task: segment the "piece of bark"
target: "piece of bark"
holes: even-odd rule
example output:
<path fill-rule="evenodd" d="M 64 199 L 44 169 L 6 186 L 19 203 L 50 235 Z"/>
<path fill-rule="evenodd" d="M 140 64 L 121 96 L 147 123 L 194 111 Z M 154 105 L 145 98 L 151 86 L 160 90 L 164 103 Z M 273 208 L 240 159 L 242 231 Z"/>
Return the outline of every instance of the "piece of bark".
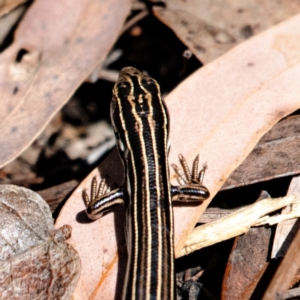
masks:
<path fill-rule="evenodd" d="M 12 185 L 0 185 L 0 299 L 7 299 L 70 299 L 73 291 L 79 278 L 81 265 L 79 257 L 76 251 L 69 245 L 63 242 L 71 236 L 71 227 L 66 225 L 57 230 L 54 230 L 53 221 L 49 207 L 45 201 L 36 193 L 28 189 Z"/>
<path fill-rule="evenodd" d="M 300 173 L 299 163 L 298 165 L 299 158 L 300 134 L 299 130 L 300 126 L 300 118 L 298 115 L 286 118 L 277 124 L 267 133 L 266 133 L 240 166 L 233 172 L 223 185 L 222 190 L 243 186 L 280 177 L 289 176 Z"/>
<path fill-rule="evenodd" d="M 300 258 L 299 254 L 300 242 L 300 232 L 299 229 L 293 240 L 285 256 L 281 262 L 273 278 L 264 295 L 262 299 L 264 300 L 283 299 L 285 293 L 291 285 L 292 282 L 300 266 Z"/>
<path fill-rule="evenodd" d="M 219 190 L 234 169 L 241 163 L 254 147 L 260 138 L 276 123 L 282 118 L 300 107 L 300 86 L 297 79 L 300 75 L 300 34 L 298 29 L 300 25 L 300 16 L 296 16 L 236 47 L 217 60 L 195 72 L 167 96 L 166 101 L 170 115 L 170 133 L 171 149 L 169 159 L 171 163 L 178 163 L 178 154 L 183 153 L 189 165 L 200 152 L 200 164 L 206 162 L 208 166 L 204 181 L 211 193 L 211 200 Z M 82 196 L 82 189 L 90 189 L 90 182 L 98 171 L 94 171 L 76 190 L 64 206 L 57 220 L 56 227 L 63 223 L 71 224 L 74 230 L 72 241 L 85 263 L 83 274 L 89 274 L 88 277 L 81 276 L 80 290 L 85 292 L 76 299 L 86 299 L 92 295 L 111 299 L 115 297 L 119 264 L 118 259 L 118 247 L 124 247 L 124 239 L 120 239 L 120 229 L 115 225 L 123 222 L 122 215 L 115 217 L 114 212 L 95 222 L 83 225 L 76 221 L 76 215 L 84 211 Z M 184 245 L 186 239 L 210 201 L 206 200 L 202 205 L 174 207 L 175 245 L 175 252 L 177 256 Z M 99 167 L 102 177 L 104 172 L 112 178 L 121 175 L 122 165 L 117 156 L 110 156 Z M 103 237 L 107 231 L 112 236 L 109 241 Z M 94 260 L 88 259 L 92 248 Z M 74 297 L 80 294 L 76 290 Z"/>
<path fill-rule="evenodd" d="M 296 234 L 299 230 L 300 226 L 300 222 L 296 219 L 291 219 L 280 223 L 277 225 L 272 248 L 271 258 L 276 258 L 281 257 L 285 254 Z M 300 176 L 298 176 L 293 178 L 290 184 L 287 195 L 293 194 L 300 195 Z M 290 212 L 291 207 L 289 206 L 282 210 L 282 214 L 286 214 Z"/>
<path fill-rule="evenodd" d="M 78 87 L 105 58 L 119 34 L 130 8 L 130 0 L 114 0 L 110 1 L 98 0 L 82 0 L 74 2 L 70 0 L 61 1 L 35 0 L 28 10 L 19 25 L 14 35 L 14 42 L 0 54 L 0 92 L 1 96 L 0 127 L 0 144 L 1 148 L 0 159 L 0 166 L 3 166 L 20 154 L 37 136 L 51 119 L 63 106 Z"/>
<path fill-rule="evenodd" d="M 227 264 L 222 285 L 222 295 L 221 299 L 239 300 L 250 299 L 253 292 L 269 264 L 268 260 L 269 246 L 271 235 L 271 228 L 260 227 L 258 228 L 251 228 L 246 234 L 236 238 Z"/>
<path fill-rule="evenodd" d="M 63 200 L 65 200 L 67 196 L 69 196 L 78 184 L 77 180 L 74 180 L 67 182 L 42 190 L 36 192 L 48 203 L 49 207 L 50 205 L 51 212 L 54 212 L 55 210 Z"/>
<path fill-rule="evenodd" d="M 289 18 L 300 12 L 300 5 L 298 1 L 287 1 L 249 0 L 240 1 L 238 0 L 225 1 L 219 0 L 214 2 L 193 0 L 184 1 L 178 0 L 167 0 L 164 7 L 154 7 L 153 9 L 156 17 L 170 27 L 179 38 L 194 54 L 203 64 L 207 64 L 220 56 L 238 44 L 255 35 Z"/>

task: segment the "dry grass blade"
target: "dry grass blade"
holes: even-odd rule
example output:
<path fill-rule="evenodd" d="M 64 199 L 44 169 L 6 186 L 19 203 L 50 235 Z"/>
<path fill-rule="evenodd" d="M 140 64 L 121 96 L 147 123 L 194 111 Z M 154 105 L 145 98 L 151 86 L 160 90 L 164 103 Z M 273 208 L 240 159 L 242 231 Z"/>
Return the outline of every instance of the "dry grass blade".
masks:
<path fill-rule="evenodd" d="M 288 20 L 238 46 L 220 58 L 196 72 L 181 84 L 167 97 L 166 102 L 170 111 L 171 123 L 170 139 L 172 145 L 169 159 L 170 163 L 178 163 L 177 155 L 182 152 L 190 166 L 195 156 L 200 153 L 200 165 L 206 162 L 208 167 L 203 183 L 209 188 L 212 198 L 219 190 L 232 171 L 242 162 L 263 135 L 280 119 L 300 107 L 300 86 L 298 80 L 300 73 L 300 32 L 300 15 Z M 118 290 L 117 275 L 122 276 L 118 262 L 117 250 L 124 250 L 124 243 L 122 215 L 115 212 L 107 215 L 96 222 L 82 225 L 76 221 L 76 215 L 84 209 L 82 190 L 90 187 L 91 179 L 100 172 L 96 169 L 80 186 L 65 205 L 55 226 L 65 223 L 72 224 L 73 230 L 72 241 L 80 255 L 84 266 L 80 285 L 76 291 L 84 291 L 86 295 L 75 299 L 85 299 L 92 295 L 112 300 Z M 176 255 L 180 252 L 190 232 L 209 203 L 207 200 L 201 206 L 175 207 L 175 235 Z M 102 175 L 109 174 L 110 179 L 117 177 L 122 181 L 122 168 L 117 156 L 112 155 L 99 168 Z M 93 249 L 93 259 L 91 259 L 91 249 Z"/>
<path fill-rule="evenodd" d="M 0 142 L 1 148 L 0 167 L 13 159 L 33 141 L 36 136 L 40 133 L 51 118 L 69 99 L 79 85 L 92 73 L 93 69 L 103 61 L 118 36 L 130 8 L 130 1 L 114 0 L 109 2 L 100 0 L 95 1 L 89 0 L 77 1 L 75 6 L 72 0 L 58 1 L 36 0 L 25 15 L 16 32 L 13 44 L 0 55 L 0 90 L 1 96 L 0 103 L 2 108 L 0 114 Z"/>

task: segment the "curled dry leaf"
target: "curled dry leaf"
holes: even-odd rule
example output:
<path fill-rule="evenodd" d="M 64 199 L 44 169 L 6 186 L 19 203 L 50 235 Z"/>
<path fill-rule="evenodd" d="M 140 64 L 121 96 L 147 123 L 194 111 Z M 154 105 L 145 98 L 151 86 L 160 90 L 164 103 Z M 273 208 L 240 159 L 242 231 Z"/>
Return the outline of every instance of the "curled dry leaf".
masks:
<path fill-rule="evenodd" d="M 28 10 L 19 25 L 14 35 L 14 43 L 0 54 L 0 92 L 1 96 L 0 103 L 2 108 L 0 112 L 0 144 L 1 148 L 0 159 L 0 167 L 12 160 L 26 148 L 43 129 L 56 112 L 63 106 L 78 87 L 104 59 L 118 36 L 130 8 L 130 0 L 114 0 L 110 1 L 96 0 L 86 0 L 76 1 L 76 6 L 72 0 L 59 1 L 35 0 Z"/>
<path fill-rule="evenodd" d="M 80 260 L 76 251 L 69 245 L 63 242 L 71 236 L 71 227 L 66 225 L 55 231 L 49 206 L 39 195 L 28 189 L 12 185 L 0 185 L 0 299 L 69 299 L 71 296 L 80 275 Z"/>
<path fill-rule="evenodd" d="M 212 199 L 235 168 L 243 161 L 263 135 L 280 119 L 300 107 L 300 87 L 298 78 L 300 77 L 300 16 L 296 16 L 241 44 L 210 64 L 200 69 L 177 87 L 166 99 L 171 121 L 170 135 L 171 147 L 169 162 L 176 163 L 178 154 L 182 153 L 190 164 L 200 152 L 200 163 L 207 163 L 208 167 L 203 183 L 210 189 Z M 71 242 L 80 254 L 84 268 L 79 286 L 74 295 L 75 299 L 88 299 L 91 295 L 113 300 L 117 290 L 118 260 L 118 249 L 124 248 L 124 241 L 120 237 L 120 228 L 115 225 L 120 223 L 120 217 L 112 213 L 95 222 L 83 224 L 78 222 L 77 215 L 83 211 L 82 190 L 90 188 L 90 183 L 95 173 L 92 173 L 74 193 L 64 207 L 57 221 L 56 227 L 66 223 L 71 224 L 74 231 Z M 209 199 L 199 206 L 187 206 L 174 207 L 175 229 L 175 253 L 179 254 L 190 232 L 209 203 Z M 109 174 L 110 179 L 118 176 L 122 178 L 122 167 L 118 157 L 112 155 L 99 167 L 101 176 Z M 90 270 L 94 275 L 85 276 Z M 90 260 L 92 250 L 94 259 Z M 111 236 L 102 239 L 106 234 Z"/>

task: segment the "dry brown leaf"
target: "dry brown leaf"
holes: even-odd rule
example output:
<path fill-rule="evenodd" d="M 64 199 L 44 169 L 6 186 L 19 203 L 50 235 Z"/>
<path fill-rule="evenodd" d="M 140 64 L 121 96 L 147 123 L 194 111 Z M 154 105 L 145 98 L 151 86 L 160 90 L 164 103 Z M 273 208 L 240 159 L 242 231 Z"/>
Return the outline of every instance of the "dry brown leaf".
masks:
<path fill-rule="evenodd" d="M 299 135 L 300 120 L 300 116 L 292 116 L 283 120 L 277 124 L 265 135 L 262 138 L 245 160 L 230 176 L 226 181 L 221 190 L 229 189 L 281 177 L 294 175 L 300 173 L 299 160 L 299 156 L 300 134 Z"/>
<path fill-rule="evenodd" d="M 29 0 L 0 0 L 0 17 L 6 14 L 15 8 L 19 5 L 28 1 Z"/>
<path fill-rule="evenodd" d="M 253 298 L 254 294 L 256 298 L 260 298 L 262 295 L 262 290 L 265 290 L 266 286 L 263 288 L 258 284 L 266 269 L 269 265 L 269 247 L 272 231 L 270 227 L 261 227 L 257 228 L 251 228 L 248 232 L 241 236 L 236 237 L 226 266 L 222 284 L 222 300 L 229 299 L 240 299 L 240 300 Z M 262 191 L 256 202 L 257 203 L 262 200 L 270 198 L 270 195 L 266 191 Z"/>
<path fill-rule="evenodd" d="M 122 289 L 122 285 L 116 283 L 117 276 L 122 277 L 118 280 L 122 280 L 126 263 L 126 259 L 121 259 L 118 263 L 118 256 L 122 256 L 126 252 L 124 232 L 124 225 L 123 206 L 117 207 L 112 213 L 108 213 L 96 222 L 92 222 L 87 219 L 82 198 L 82 193 L 84 189 L 89 191 L 92 177 L 99 177 L 99 170 L 95 169 L 80 185 L 71 196 L 72 201 L 68 200 L 67 205 L 64 205 L 54 227 L 59 228 L 61 223 L 68 224 L 76 224 L 71 234 L 78 237 L 69 241 L 75 249 L 79 249 L 79 253 L 83 267 L 80 279 L 73 295 L 73 300 L 98 299 L 102 297 L 106 299 L 114 299 L 115 295 L 121 295 Z M 114 150 L 101 166 L 101 176 L 107 178 L 109 186 L 122 184 L 123 176 L 123 165 L 116 163 L 119 159 L 116 149 Z M 118 247 L 118 255 L 116 250 Z M 103 284 L 105 278 L 105 286 Z"/>
<path fill-rule="evenodd" d="M 224 276 L 222 286 L 222 293 L 221 300 L 244 300 L 251 299 L 252 294 L 269 264 L 268 260 L 269 252 L 269 245 L 272 232 L 271 228 L 260 227 L 258 228 L 251 228 L 246 234 L 236 238 L 231 252 L 229 257 Z M 263 295 L 258 296 L 254 299 L 258 299 Z"/>
<path fill-rule="evenodd" d="M 162 22 L 171 28 L 181 41 L 186 45 L 202 64 L 206 64 L 214 60 L 226 52 L 236 44 L 234 38 L 224 29 L 215 27 L 209 30 L 210 26 L 194 14 L 184 10 L 174 10 L 170 8 L 154 7 L 154 15 Z M 223 43 L 218 42 L 218 36 L 222 37 Z M 199 7 L 200 0 L 197 5 Z"/>
<path fill-rule="evenodd" d="M 12 28 L 20 18 L 24 12 L 26 8 L 26 5 L 22 5 L 12 11 L 8 14 L 0 18 L 0 45 L 2 46 L 3 41 L 4 41 L 8 34 L 12 29 Z"/>
<path fill-rule="evenodd" d="M 300 16 L 297 16 L 245 42 L 228 52 L 224 56 L 196 72 L 176 88 L 166 99 L 171 119 L 170 141 L 172 146 L 169 159 L 170 163 L 178 163 L 178 153 L 184 154 L 190 164 L 199 152 L 201 161 L 209 166 L 203 183 L 211 190 L 211 200 L 233 170 L 241 163 L 254 147 L 260 138 L 280 119 L 300 107 L 300 86 L 298 80 L 300 73 L 300 32 Z M 111 300 L 120 286 L 116 285 L 118 266 L 117 248 L 124 249 L 124 239 L 120 236 L 124 225 L 117 226 L 122 220 L 122 215 L 115 213 L 108 214 L 99 220 L 88 224 L 79 223 L 77 214 L 83 212 L 82 189 L 89 189 L 91 180 L 99 171 L 95 170 L 78 188 L 63 208 L 55 226 L 65 223 L 72 225 L 74 231 L 71 242 L 80 254 L 83 264 L 83 273 L 73 299 L 97 299 L 97 295 Z M 174 207 L 175 219 L 175 234 L 176 256 L 180 252 L 188 235 L 209 203 L 208 201 L 199 206 L 183 207 Z M 101 176 L 109 174 L 110 180 L 118 177 L 120 183 L 123 175 L 120 160 L 112 155 L 100 166 Z M 115 239 L 119 241 L 118 247 Z"/>
<path fill-rule="evenodd" d="M 298 1 L 270 1 L 254 0 L 241 1 L 237 0 L 225 1 L 220 0 L 212 2 L 208 1 L 189 0 L 185 1 L 177 0 L 167 0 L 165 3 L 165 8 L 159 7 L 154 7 L 154 14 L 163 22 L 172 29 L 181 40 L 194 54 L 203 64 L 207 64 L 220 56 L 236 45 L 276 24 L 289 18 L 300 12 L 300 5 Z"/>
<path fill-rule="evenodd" d="M 16 32 L 13 44 L 0 55 L 0 91 L 1 95 L 0 130 L 1 151 L 0 158 L 0 167 L 14 158 L 31 143 L 57 111 L 65 104 L 77 88 L 105 58 L 116 39 L 130 8 L 130 0 L 116 0 L 108 1 L 100 0 L 86 0 L 76 1 L 76 6 L 72 0 L 59 1 L 37 0 L 32 5 L 25 15 Z"/>
<path fill-rule="evenodd" d="M 69 245 L 63 242 L 71 236 L 71 227 L 67 225 L 62 227 L 58 230 L 54 230 L 53 221 L 49 207 L 45 201 L 36 193 L 28 189 L 12 185 L 0 185 L 0 299 L 22 299 L 26 300 L 37 299 L 69 299 L 75 287 L 80 275 L 80 260 L 76 251 Z"/>
<path fill-rule="evenodd" d="M 61 204 L 63 200 L 67 199 L 67 198 L 79 183 L 75 180 L 72 180 L 67 182 L 42 190 L 36 192 L 48 203 L 48 204 L 51 210 L 51 212 L 54 212 L 57 207 Z"/>

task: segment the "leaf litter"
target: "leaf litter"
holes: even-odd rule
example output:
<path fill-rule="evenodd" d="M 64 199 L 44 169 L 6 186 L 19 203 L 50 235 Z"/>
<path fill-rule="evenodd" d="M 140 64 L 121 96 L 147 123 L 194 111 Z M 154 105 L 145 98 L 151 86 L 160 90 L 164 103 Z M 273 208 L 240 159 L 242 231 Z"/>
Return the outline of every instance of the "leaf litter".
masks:
<path fill-rule="evenodd" d="M 240 164 L 263 134 L 269 130 L 276 121 L 298 108 L 297 87 L 293 79 L 297 78 L 299 55 L 297 49 L 299 49 L 297 31 L 291 28 L 298 26 L 296 17 L 239 46 L 196 73 L 183 83 L 166 98 L 171 116 L 171 144 L 170 163 L 177 163 L 177 153 L 185 154 L 190 162 L 200 151 L 201 160 L 209 166 L 205 181 L 215 195 L 231 172 Z M 122 227 L 122 209 L 116 211 L 106 219 L 90 224 L 83 218 L 81 192 L 83 187 L 88 189 L 92 174 L 79 187 L 61 212 L 68 224 L 72 225 L 75 238 L 70 241 L 79 249 L 84 268 L 78 287 L 73 295 L 74 299 L 83 299 L 97 296 L 99 292 L 108 299 L 112 299 L 116 290 L 116 276 L 122 276 L 121 264 L 116 268 L 117 261 L 116 248 L 122 263 L 127 252 L 122 248 L 124 241 L 122 229 L 115 232 L 116 221 Z M 18 83 L 17 88 L 11 90 L 17 95 L 16 99 L 26 93 L 27 86 L 33 84 L 29 90 L 28 108 L 32 107 L 31 93 L 39 99 L 39 94 L 34 94 L 40 85 L 41 81 L 31 81 L 34 76 L 40 77 L 40 67 L 51 74 L 51 64 L 55 64 L 57 58 L 63 68 L 60 74 L 67 73 L 70 80 L 63 80 L 58 83 L 70 90 L 75 90 L 84 79 L 89 77 L 94 82 L 98 75 L 113 81 L 117 72 L 108 70 L 104 73 L 99 66 L 109 50 L 105 51 L 98 64 L 91 60 L 81 69 L 79 77 L 70 76 L 73 66 L 63 64 L 74 56 L 60 56 L 60 44 L 69 33 L 66 25 L 66 31 L 59 30 L 63 39 L 45 38 L 44 33 L 40 34 L 37 27 L 31 27 L 30 22 L 34 19 L 37 24 L 44 20 L 36 18 L 27 19 L 27 15 L 18 28 L 14 44 L 1 54 L 2 58 L 9 53 L 14 55 L 8 61 L 10 76 L 3 86 L 9 90 L 12 81 Z M 297 13 L 297 3 L 278 2 L 274 7 L 256 5 L 252 7 L 246 4 L 238 10 L 233 2 L 217 14 L 223 17 L 218 20 L 209 9 L 201 9 L 207 15 L 199 21 L 191 17 L 189 7 L 193 1 L 188 1 L 185 12 L 176 16 L 178 22 L 186 14 L 198 33 L 206 34 L 209 42 L 197 48 L 195 42 L 199 43 L 195 34 L 188 41 L 186 32 L 180 37 L 204 64 L 210 62 L 236 44 Z M 3 151 L 3 165 L 27 147 L 51 118 L 70 97 L 60 92 L 54 96 L 58 99 L 47 113 L 40 115 L 42 106 L 38 106 L 29 113 L 13 110 L 17 102 L 11 101 L 5 112 L 12 112 L 4 126 L 3 135 L 0 140 L 7 139 L 3 149 L 10 149 L 11 152 Z M 175 207 L 175 212 L 177 253 L 179 252 L 190 232 L 208 203 L 198 208 Z M 118 184 L 122 183 L 122 170 L 117 156 L 113 153 L 104 165 L 99 166 L 100 174 L 94 171 L 93 175 L 109 177 L 110 183 Z M 270 175 L 266 171 L 258 180 L 264 180 L 298 171 L 292 162 L 285 166 L 283 161 Z M 82 1 L 72 14 L 71 9 L 63 10 L 70 12 L 70 17 L 65 21 L 73 24 L 89 1 Z M 138 38 L 144 33 L 133 22 L 128 25 L 130 34 Z M 42 177 L 35 179 L 32 171 L 32 179 L 26 180 L 25 172 L 19 180 L 20 184 L 41 183 Z M 68 156 L 78 157 L 79 150 L 82 145 L 75 143 L 68 148 Z M 66 127 L 65 133 L 66 139 L 59 142 L 64 148 L 65 141 L 74 139 L 76 133 Z M 29 164 L 39 161 L 38 148 L 35 155 L 27 154 L 23 156 Z M 49 85 L 41 91 L 51 92 L 56 85 L 51 83 L 50 77 L 44 76 L 44 83 Z M 90 265 L 87 254 L 91 248 L 99 264 Z M 65 196 L 74 189 L 75 184 L 64 184 L 57 190 L 65 190 Z M 253 176 L 250 172 L 249 184 L 255 182 L 260 171 L 252 167 Z M 148 14 L 146 6 L 140 5 L 141 13 L 137 19 L 143 19 Z M 45 8 L 46 2 L 36 0 L 37 6 L 32 5 L 30 9 Z M 90 55 L 82 55 L 74 59 L 77 71 L 78 63 L 82 57 L 89 59 Z M 69 51 L 64 48 L 67 54 L 81 53 L 75 46 Z M 240 24 L 241 18 L 233 18 L 229 11 L 245 16 Z M 30 43 L 28 32 L 38 33 Z M 111 34 L 109 41 L 111 46 L 118 35 Z M 177 5 L 166 0 L 166 9 Z M 61 194 L 53 206 L 53 210 L 62 200 Z M 242 176 L 244 184 L 248 171 L 242 171 Z M 8 172 L 2 172 L 1 176 L 7 180 Z M 123 21 L 111 12 L 115 19 L 120 20 L 119 29 Z M 278 166 L 275 153 L 272 164 Z M 175 25 L 169 25 L 179 36 Z M 47 7 L 50 22 L 53 16 Z M 17 120 L 22 120 L 24 127 L 18 125 Z M 70 210 L 70 201 L 74 202 L 74 208 Z M 6 128 L 15 129 L 10 132 L 5 133 Z M 47 153 L 55 154 L 55 147 Z M 62 6 L 56 6 L 58 15 Z M 253 13 L 260 19 L 256 23 Z M 76 236 L 81 237 L 82 241 L 76 241 Z M 229 25 L 235 23 L 235 28 L 231 29 Z M 286 160 L 295 159 L 286 151 L 290 155 Z M 48 193 L 49 200 L 55 198 Z M 216 22 L 208 21 L 209 16 Z M 194 6 L 193 15 L 198 7 Z M 182 144 L 182 135 L 186 141 Z M 259 166 L 263 170 L 264 162 Z M 57 222 L 63 222 L 61 216 Z M 112 28 L 116 34 L 118 29 Z M 84 237 L 90 239 L 83 242 Z M 25 122 L 30 116 L 30 122 Z M 178 222 L 184 219 L 188 222 Z M 96 233 L 89 238 L 89 234 Z M 120 5 L 116 11 L 121 10 Z M 51 192 L 55 195 L 55 189 Z"/>
<path fill-rule="evenodd" d="M 0 234 L 0 299 L 69 299 L 74 290 L 80 275 L 81 264 L 80 259 L 76 251 L 64 241 L 71 237 L 71 226 L 65 225 L 55 231 L 52 216 L 48 204 L 36 193 L 28 189 L 12 185 L 0 185 L 0 217 L 1 227 Z"/>

